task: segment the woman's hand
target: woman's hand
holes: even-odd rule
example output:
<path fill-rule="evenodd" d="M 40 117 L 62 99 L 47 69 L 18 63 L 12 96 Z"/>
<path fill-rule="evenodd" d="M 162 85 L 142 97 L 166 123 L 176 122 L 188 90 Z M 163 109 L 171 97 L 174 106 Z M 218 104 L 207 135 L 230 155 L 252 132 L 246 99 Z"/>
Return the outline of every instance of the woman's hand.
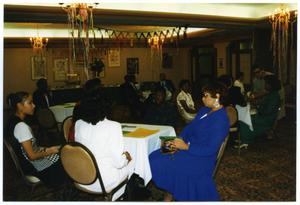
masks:
<path fill-rule="evenodd" d="M 128 161 L 129 163 L 132 159 L 131 156 L 126 150 L 123 154 L 127 157 L 126 158 Z"/>
<path fill-rule="evenodd" d="M 180 138 L 175 138 L 175 139 L 169 142 L 169 146 L 173 149 L 187 150 L 189 149 L 189 145 L 186 143 Z"/>
<path fill-rule="evenodd" d="M 45 152 L 50 155 L 52 154 L 55 154 L 59 152 L 59 147 L 57 146 L 53 146 L 51 147 L 47 148 L 46 147 Z"/>

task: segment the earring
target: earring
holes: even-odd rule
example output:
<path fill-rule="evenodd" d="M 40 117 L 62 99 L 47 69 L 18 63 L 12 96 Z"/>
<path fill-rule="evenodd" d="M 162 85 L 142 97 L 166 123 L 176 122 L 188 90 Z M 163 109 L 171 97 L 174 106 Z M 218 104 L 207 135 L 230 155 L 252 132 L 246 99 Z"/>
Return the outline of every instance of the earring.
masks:
<path fill-rule="evenodd" d="M 214 104 L 212 105 L 216 108 L 219 108 L 220 106 L 219 101 L 220 100 L 216 99 Z"/>

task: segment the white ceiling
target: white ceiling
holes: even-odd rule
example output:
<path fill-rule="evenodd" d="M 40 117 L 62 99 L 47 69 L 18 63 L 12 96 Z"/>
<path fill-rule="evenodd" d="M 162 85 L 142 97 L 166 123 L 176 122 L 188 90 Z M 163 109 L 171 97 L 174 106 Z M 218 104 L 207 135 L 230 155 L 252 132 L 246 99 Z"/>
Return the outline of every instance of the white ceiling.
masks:
<path fill-rule="evenodd" d="M 257 2 L 263 2 L 261 3 L 250 3 L 255 1 L 237 1 L 241 3 L 199 3 L 199 1 L 187 0 L 171 0 L 151 0 L 151 3 L 142 3 L 146 1 L 133 0 L 129 1 L 123 0 L 124 1 L 116 0 L 100 0 L 96 8 L 107 9 L 122 10 L 139 11 L 162 12 L 174 13 L 193 14 L 197 14 L 219 16 L 223 16 L 245 18 L 260 18 L 268 16 L 268 14 L 272 12 L 281 5 L 288 7 L 291 10 L 297 10 L 297 1 L 281 1 L 286 3 L 275 3 L 280 1 L 267 1 L 270 3 L 265 3 L 265 1 L 256 1 Z M 61 5 L 49 1 L 45 3 L 41 3 L 40 1 L 32 1 L 25 3 L 21 1 L 5 1 L 5 4 L 18 5 L 46 6 L 48 7 L 51 6 L 58 7 Z M 70 1 L 59 1 L 64 2 L 66 6 Z M 224 2 L 223 0 L 218 2 Z M 215 1 L 209 1 L 212 2 L 217 2 Z"/>
<path fill-rule="evenodd" d="M 198 1 L 188 0 L 183 1 L 181 0 L 176 1 L 166 0 L 159 0 L 165 3 L 158 3 L 158 0 L 151 0 L 152 3 L 143 3 L 143 1 L 135 0 L 128 1 L 124 0 L 123 1 L 117 0 L 100 0 L 96 8 L 103 9 L 125 10 L 136 11 L 142 11 L 175 13 L 203 15 L 222 16 L 243 18 L 252 19 L 259 19 L 267 16 L 277 8 L 281 6 L 287 7 L 291 10 L 297 10 L 297 4 L 290 1 L 284 4 L 276 3 L 249 3 L 249 0 L 242 3 L 194 3 Z M 38 33 L 40 36 L 53 38 L 58 37 L 69 37 L 69 32 L 65 25 L 52 24 L 36 23 L 4 23 L 4 37 L 10 37 L 14 38 L 23 37 L 30 37 L 35 35 Z M 40 1 L 30 1 L 28 4 L 21 1 L 5 1 L 4 5 L 24 5 L 37 6 L 56 7 L 60 7 L 59 3 L 51 3 L 44 0 L 42 4 Z M 203 30 L 206 28 L 189 28 L 188 32 Z M 153 30 L 153 26 L 147 28 L 144 26 L 143 30 Z M 135 25 L 133 28 L 137 30 L 142 30 Z M 71 1 L 63 1 L 65 6 Z M 133 31 L 127 27 L 125 30 Z M 118 29 L 122 30 L 124 29 L 120 28 Z M 163 28 L 157 29 L 162 30 Z"/>

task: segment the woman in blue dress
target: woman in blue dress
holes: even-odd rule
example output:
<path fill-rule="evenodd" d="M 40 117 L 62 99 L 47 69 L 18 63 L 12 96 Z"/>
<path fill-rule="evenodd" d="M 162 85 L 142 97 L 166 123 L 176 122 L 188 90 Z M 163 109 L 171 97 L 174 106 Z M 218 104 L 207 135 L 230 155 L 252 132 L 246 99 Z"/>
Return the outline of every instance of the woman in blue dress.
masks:
<path fill-rule="evenodd" d="M 230 126 L 226 111 L 223 106 L 226 96 L 226 89 L 222 84 L 214 83 L 204 87 L 202 90 L 203 94 L 202 100 L 205 106 L 199 110 L 194 120 L 187 125 L 176 139 L 172 141 L 168 141 L 168 146 L 177 150 L 174 154 L 164 154 L 159 150 L 152 153 L 149 157 L 152 175 L 152 179 L 157 187 L 165 190 L 165 201 L 170 201 L 173 199 L 177 201 L 219 201 L 219 196 L 212 176 L 216 161 L 217 153 L 220 146 L 228 134 Z"/>

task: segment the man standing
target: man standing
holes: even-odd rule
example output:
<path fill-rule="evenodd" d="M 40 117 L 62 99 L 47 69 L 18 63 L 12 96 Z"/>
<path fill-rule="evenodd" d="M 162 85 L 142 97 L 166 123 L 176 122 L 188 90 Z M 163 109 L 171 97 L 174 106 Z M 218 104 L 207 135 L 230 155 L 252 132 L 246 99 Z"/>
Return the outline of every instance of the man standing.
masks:
<path fill-rule="evenodd" d="M 168 101 L 172 99 L 172 96 L 175 90 L 175 88 L 171 80 L 167 80 L 166 77 L 165 73 L 160 73 L 160 81 L 158 82 L 159 86 L 163 87 L 165 89 L 166 93 L 166 101 Z"/>

